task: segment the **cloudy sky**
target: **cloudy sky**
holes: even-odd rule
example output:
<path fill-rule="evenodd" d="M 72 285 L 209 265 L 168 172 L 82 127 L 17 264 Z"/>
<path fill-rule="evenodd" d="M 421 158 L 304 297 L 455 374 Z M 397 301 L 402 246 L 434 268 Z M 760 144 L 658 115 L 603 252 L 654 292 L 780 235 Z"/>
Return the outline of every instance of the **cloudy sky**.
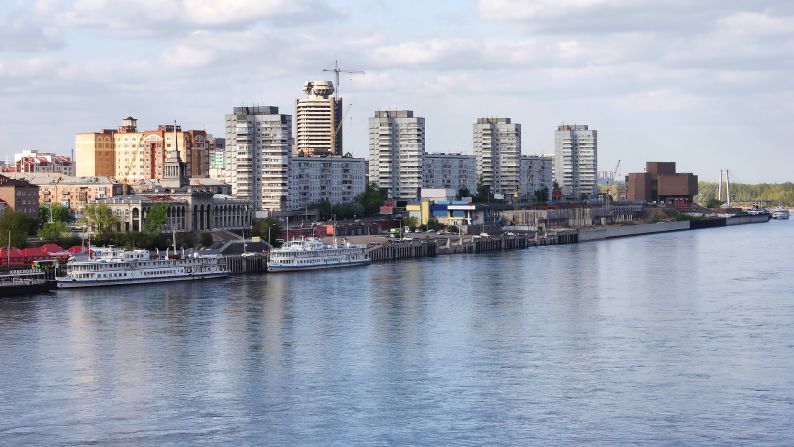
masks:
<path fill-rule="evenodd" d="M 235 105 L 274 105 L 291 115 L 304 80 L 332 78 L 320 71 L 338 59 L 343 66 L 367 71 L 366 75 L 342 76 L 341 93 L 350 108 L 345 123 L 345 150 L 362 157 L 366 154 L 367 117 L 378 108 L 407 108 L 426 118 L 428 152 L 471 152 L 471 125 L 478 116 L 509 116 L 523 126 L 523 153 L 553 152 L 555 127 L 561 122 L 587 124 L 599 131 L 599 170 L 612 170 L 620 158 L 622 173 L 641 170 L 646 160 L 678 161 L 680 170 L 697 172 L 704 179 L 716 179 L 720 168 L 731 168 L 733 179 L 746 182 L 793 181 L 794 159 L 789 131 L 794 132 L 794 2 L 787 0 L 456 0 L 411 1 L 277 0 L 3 0 L 0 4 L 0 158 L 29 147 L 69 154 L 76 132 L 115 127 L 125 115 L 134 115 L 145 129 L 176 120 L 183 126 L 223 134 L 223 116 Z"/>

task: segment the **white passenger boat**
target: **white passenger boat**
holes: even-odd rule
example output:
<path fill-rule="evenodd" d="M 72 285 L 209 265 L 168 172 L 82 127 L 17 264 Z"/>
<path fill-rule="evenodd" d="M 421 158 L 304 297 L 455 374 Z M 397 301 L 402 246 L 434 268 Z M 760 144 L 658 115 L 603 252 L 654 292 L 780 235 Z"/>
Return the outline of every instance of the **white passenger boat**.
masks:
<path fill-rule="evenodd" d="M 372 263 L 365 245 L 353 244 L 349 243 L 326 245 L 320 240 L 315 238 L 307 238 L 296 240 L 290 240 L 284 247 L 271 250 L 268 265 L 268 272 L 275 272 L 321 269 L 365 265 Z"/>
<path fill-rule="evenodd" d="M 783 206 L 778 206 L 773 210 L 772 214 L 772 218 L 775 219 L 789 219 L 790 215 L 788 208 Z"/>
<path fill-rule="evenodd" d="M 197 252 L 192 256 L 169 259 L 166 252 L 166 258 L 151 259 L 148 250 L 126 250 L 109 247 L 111 248 L 91 248 L 94 255 L 84 259 L 75 259 L 67 263 L 65 276 L 56 278 L 58 288 L 72 288 L 119 285 L 157 283 L 164 282 L 196 280 L 225 277 L 229 272 L 219 256 L 200 256 Z"/>

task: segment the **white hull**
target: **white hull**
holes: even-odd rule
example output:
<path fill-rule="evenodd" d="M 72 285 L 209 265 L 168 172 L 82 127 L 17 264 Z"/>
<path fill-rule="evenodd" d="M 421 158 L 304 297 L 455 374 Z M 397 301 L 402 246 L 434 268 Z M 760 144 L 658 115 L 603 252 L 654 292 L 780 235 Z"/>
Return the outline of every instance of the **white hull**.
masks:
<path fill-rule="evenodd" d="M 317 238 L 308 238 L 310 239 L 292 240 L 284 247 L 271 251 L 267 266 L 268 272 L 279 272 L 313 270 L 369 265 L 371 261 L 366 250 L 366 246 L 345 243 L 341 245 L 325 245 Z"/>
<path fill-rule="evenodd" d="M 57 288 L 78 288 L 108 286 L 119 286 L 160 283 L 182 281 L 198 280 L 220 278 L 228 276 L 229 272 L 214 272 L 210 273 L 198 273 L 198 274 L 163 277 L 132 278 L 124 279 L 89 280 L 81 279 L 57 278 Z"/>
<path fill-rule="evenodd" d="M 338 268 L 368 265 L 372 262 L 368 258 L 367 260 L 344 262 L 337 262 L 308 265 L 293 266 L 273 265 L 269 264 L 267 270 L 272 273 L 279 272 L 289 272 L 311 270 L 316 270 Z"/>

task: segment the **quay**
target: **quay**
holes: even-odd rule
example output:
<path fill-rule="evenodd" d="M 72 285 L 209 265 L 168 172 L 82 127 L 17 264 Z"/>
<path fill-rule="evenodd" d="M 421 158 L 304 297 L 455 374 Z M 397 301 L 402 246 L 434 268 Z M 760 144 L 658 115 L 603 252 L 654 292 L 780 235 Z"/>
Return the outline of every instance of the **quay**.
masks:
<path fill-rule="evenodd" d="M 770 219 L 766 216 L 734 216 L 730 217 L 647 223 L 617 224 L 591 227 L 548 230 L 543 234 L 531 231 L 511 235 L 503 234 L 485 237 L 474 235 L 465 235 L 427 236 L 410 240 L 399 240 L 389 239 L 383 236 L 349 236 L 352 242 L 370 245 L 368 252 L 373 263 L 430 257 L 444 255 L 469 254 L 518 249 L 540 246 L 569 244 L 611 239 L 615 238 L 722 227 L 726 226 L 766 222 Z M 237 254 L 224 256 L 226 264 L 232 274 L 263 273 L 267 271 L 267 253 L 260 253 L 254 256 L 244 256 Z"/>

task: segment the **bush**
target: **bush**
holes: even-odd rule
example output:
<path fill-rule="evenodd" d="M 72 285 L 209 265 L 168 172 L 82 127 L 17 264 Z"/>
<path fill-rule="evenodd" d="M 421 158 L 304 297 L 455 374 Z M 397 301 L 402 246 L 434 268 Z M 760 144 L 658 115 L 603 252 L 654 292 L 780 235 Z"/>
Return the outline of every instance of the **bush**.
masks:
<path fill-rule="evenodd" d="M 207 232 L 203 232 L 201 235 L 201 239 L 200 239 L 202 248 L 203 247 L 210 247 L 213 245 L 214 241 L 211 233 Z"/>

